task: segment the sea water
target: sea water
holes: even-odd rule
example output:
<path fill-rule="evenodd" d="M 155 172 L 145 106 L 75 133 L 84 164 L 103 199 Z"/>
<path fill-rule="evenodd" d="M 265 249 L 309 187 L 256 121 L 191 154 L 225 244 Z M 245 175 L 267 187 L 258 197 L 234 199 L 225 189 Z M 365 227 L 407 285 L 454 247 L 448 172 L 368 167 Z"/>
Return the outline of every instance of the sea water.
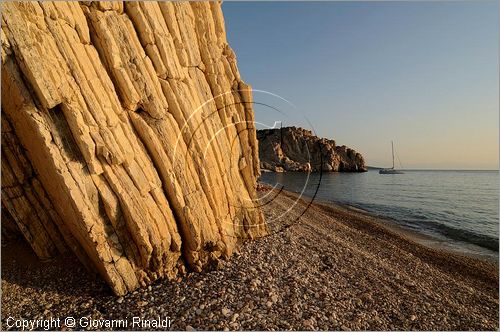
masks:
<path fill-rule="evenodd" d="M 466 253 L 475 254 L 498 260 L 499 242 L 499 171 L 436 171 L 424 170 L 404 171 L 404 174 L 381 175 L 376 169 L 363 173 L 325 173 L 321 174 L 317 173 L 262 173 L 260 180 L 265 183 L 283 185 L 283 189 L 304 194 L 323 202 L 333 202 L 352 206 L 386 218 L 391 222 L 437 239 L 451 248 Z"/>

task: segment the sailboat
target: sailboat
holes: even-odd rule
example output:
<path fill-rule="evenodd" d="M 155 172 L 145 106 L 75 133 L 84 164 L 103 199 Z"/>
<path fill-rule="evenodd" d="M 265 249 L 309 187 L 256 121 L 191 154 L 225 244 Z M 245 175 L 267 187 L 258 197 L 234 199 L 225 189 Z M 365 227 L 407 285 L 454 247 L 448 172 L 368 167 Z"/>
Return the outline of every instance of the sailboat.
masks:
<path fill-rule="evenodd" d="M 388 168 L 379 170 L 379 174 L 404 174 L 403 172 L 395 169 L 394 158 L 394 148 L 393 141 L 391 141 L 392 153 L 392 168 Z"/>

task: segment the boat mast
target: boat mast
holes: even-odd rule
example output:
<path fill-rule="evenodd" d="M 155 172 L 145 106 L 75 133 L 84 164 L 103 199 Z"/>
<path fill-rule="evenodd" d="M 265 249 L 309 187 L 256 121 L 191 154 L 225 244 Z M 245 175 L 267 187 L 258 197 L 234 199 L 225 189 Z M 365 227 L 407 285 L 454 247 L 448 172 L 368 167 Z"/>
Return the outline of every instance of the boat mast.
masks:
<path fill-rule="evenodd" d="M 395 166 L 394 163 L 394 151 L 393 142 L 391 139 L 392 154 L 392 168 L 393 170 Z"/>

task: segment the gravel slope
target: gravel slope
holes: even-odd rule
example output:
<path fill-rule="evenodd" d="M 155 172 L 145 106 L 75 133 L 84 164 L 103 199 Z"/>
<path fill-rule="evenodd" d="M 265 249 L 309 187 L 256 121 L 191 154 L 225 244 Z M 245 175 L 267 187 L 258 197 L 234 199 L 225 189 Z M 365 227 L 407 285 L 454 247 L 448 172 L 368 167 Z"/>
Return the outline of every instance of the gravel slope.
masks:
<path fill-rule="evenodd" d="M 2 328 L 7 330 L 6 317 L 34 319 L 53 316 L 63 318 L 88 316 L 97 319 L 118 319 L 135 316 L 146 318 L 168 317 L 172 319 L 171 329 L 244 330 L 292 329 L 297 330 L 366 330 L 498 330 L 498 267 L 490 263 L 438 251 L 414 243 L 376 223 L 372 217 L 343 208 L 313 204 L 298 221 L 294 221 L 306 208 L 308 202 L 296 199 L 296 195 L 282 192 L 272 201 L 273 192 L 263 191 L 264 211 L 273 231 L 271 235 L 245 244 L 239 254 L 212 271 L 203 273 L 189 273 L 185 279 L 179 282 L 162 281 L 121 298 L 114 297 L 104 283 L 91 277 L 70 257 L 47 263 L 39 263 L 22 243 L 10 244 L 2 248 Z M 291 212 L 283 213 L 296 203 Z"/>

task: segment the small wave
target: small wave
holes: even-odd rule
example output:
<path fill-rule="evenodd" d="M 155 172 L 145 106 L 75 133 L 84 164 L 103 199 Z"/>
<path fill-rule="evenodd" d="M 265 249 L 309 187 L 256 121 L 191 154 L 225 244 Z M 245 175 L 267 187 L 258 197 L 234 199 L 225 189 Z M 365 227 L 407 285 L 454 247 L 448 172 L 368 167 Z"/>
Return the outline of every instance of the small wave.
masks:
<path fill-rule="evenodd" d="M 352 204 L 352 202 L 347 204 L 355 206 L 376 214 L 382 217 L 388 217 L 396 223 L 409 227 L 417 231 L 430 231 L 446 237 L 452 240 L 473 244 L 499 253 L 499 239 L 496 237 L 476 233 L 465 229 L 461 229 L 449 226 L 439 221 L 429 220 L 430 216 L 424 212 L 409 208 L 400 207 L 396 208 L 388 205 L 368 204 Z"/>
<path fill-rule="evenodd" d="M 442 235 L 454 240 L 474 244 L 481 247 L 497 252 L 499 252 L 499 238 L 490 236 L 483 234 L 479 234 L 468 230 L 455 228 L 444 224 L 443 223 L 426 220 L 419 220 L 419 223 L 426 225 L 423 228 L 435 231 Z"/>

